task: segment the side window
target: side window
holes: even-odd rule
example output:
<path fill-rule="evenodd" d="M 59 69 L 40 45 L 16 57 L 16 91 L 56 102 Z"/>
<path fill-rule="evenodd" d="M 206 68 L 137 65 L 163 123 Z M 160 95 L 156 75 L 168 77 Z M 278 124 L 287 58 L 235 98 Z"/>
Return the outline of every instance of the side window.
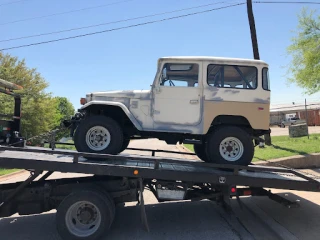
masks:
<path fill-rule="evenodd" d="M 199 64 L 191 64 L 185 63 L 187 64 L 166 63 L 163 68 L 162 71 L 160 82 L 160 86 L 177 87 L 198 87 L 199 68 Z"/>
<path fill-rule="evenodd" d="M 255 67 L 247 66 L 222 65 L 210 64 L 207 69 L 207 81 L 208 85 L 217 87 L 228 88 L 254 89 L 258 88 L 257 87 L 257 70 Z"/>
<path fill-rule="evenodd" d="M 262 73 L 262 86 L 264 90 L 270 90 L 270 86 L 269 77 L 268 68 L 263 68 Z"/>

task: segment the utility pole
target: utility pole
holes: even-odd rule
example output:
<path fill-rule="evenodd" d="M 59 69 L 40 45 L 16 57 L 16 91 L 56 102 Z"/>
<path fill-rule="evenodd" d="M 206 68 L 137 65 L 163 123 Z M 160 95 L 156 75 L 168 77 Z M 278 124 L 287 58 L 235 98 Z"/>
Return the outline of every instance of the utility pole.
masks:
<path fill-rule="evenodd" d="M 256 31 L 254 15 L 253 14 L 252 4 L 252 0 L 247 0 L 247 10 L 249 23 L 251 35 L 252 46 L 254 58 L 256 60 L 260 60 L 260 58 L 258 46 Z"/>
<path fill-rule="evenodd" d="M 256 60 L 260 60 L 259 50 L 258 45 L 257 37 L 255 23 L 254 14 L 253 16 L 252 0 L 247 0 L 247 10 L 248 18 L 250 29 L 252 46 L 254 59 Z M 265 134 L 264 136 L 265 144 L 267 145 L 271 145 L 271 138 L 270 134 Z"/>

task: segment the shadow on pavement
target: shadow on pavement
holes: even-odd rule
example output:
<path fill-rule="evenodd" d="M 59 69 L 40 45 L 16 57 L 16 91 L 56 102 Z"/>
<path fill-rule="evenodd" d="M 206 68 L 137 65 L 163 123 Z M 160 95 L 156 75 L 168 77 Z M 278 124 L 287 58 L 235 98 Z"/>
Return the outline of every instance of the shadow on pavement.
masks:
<path fill-rule="evenodd" d="M 117 213 L 113 224 L 109 232 L 103 239 L 129 240 L 165 240 L 178 239 L 189 240 L 194 239 L 207 240 L 211 239 L 236 240 L 241 239 L 238 232 L 233 229 L 225 220 L 225 216 L 221 215 L 220 207 L 209 201 L 203 201 L 199 202 L 174 202 L 146 205 L 146 209 L 148 217 L 150 229 L 149 233 L 144 230 L 140 218 L 140 211 L 139 207 L 132 206 L 124 207 L 117 207 Z M 299 199 L 301 207 L 289 209 L 265 197 L 252 197 L 251 199 L 253 204 L 264 212 L 270 218 L 285 228 L 299 239 L 308 240 L 319 239 L 320 229 L 320 206 L 292 193 L 280 193 L 279 195 L 283 196 L 293 201 Z M 61 240 L 59 237 L 55 227 L 55 214 L 53 210 L 52 212 L 39 215 L 11 217 L 0 219 L 0 224 L 1 240 Z"/>
<path fill-rule="evenodd" d="M 150 229 L 149 233 L 144 230 L 140 220 L 140 209 L 134 206 L 126 207 L 118 207 L 115 220 L 109 232 L 104 239 L 128 239 L 132 240 L 137 239 L 141 240 L 148 239 L 156 240 L 175 239 L 187 240 L 196 239 L 206 240 L 217 239 L 237 240 L 241 238 L 232 230 L 226 221 L 221 217 L 217 208 L 220 208 L 216 204 L 208 201 L 202 201 L 200 202 L 175 202 L 147 205 L 146 208 Z M 50 213 L 38 215 L 12 217 L 0 219 L 0 225 L 1 239 L 6 240 L 60 240 L 55 228 L 55 213 Z"/>
<path fill-rule="evenodd" d="M 288 208 L 265 197 L 254 197 L 254 201 L 258 207 L 271 217 L 277 222 L 284 227 L 299 239 L 308 240 L 312 240 L 319 239 L 320 233 L 320 205 L 319 205 L 299 196 L 294 194 L 290 192 L 285 192 L 277 194 L 288 199 L 292 201 L 298 201 L 301 207 L 297 208 Z M 303 194 L 312 194 L 313 197 L 317 196 L 320 197 L 320 193 L 311 193 L 303 192 Z"/>

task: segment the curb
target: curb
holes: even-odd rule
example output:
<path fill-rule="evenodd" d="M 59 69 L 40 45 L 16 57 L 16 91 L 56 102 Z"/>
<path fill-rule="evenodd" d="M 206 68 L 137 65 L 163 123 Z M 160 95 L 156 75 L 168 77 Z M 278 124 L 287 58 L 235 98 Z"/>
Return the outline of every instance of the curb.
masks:
<path fill-rule="evenodd" d="M 279 164 L 283 165 L 287 167 L 299 169 L 306 168 L 320 168 L 320 153 L 312 153 L 314 154 L 302 155 L 298 155 L 287 157 L 277 159 L 261 161 L 253 162 L 256 165 L 270 166 L 274 166 L 275 164 Z"/>
<path fill-rule="evenodd" d="M 10 178 L 14 177 L 18 175 L 20 175 L 24 173 L 26 173 L 29 171 L 25 170 L 18 170 L 15 172 L 0 176 L 0 181 L 6 180 Z"/>
<path fill-rule="evenodd" d="M 287 157 L 275 159 L 260 161 L 253 162 L 254 165 L 269 166 L 275 166 L 276 164 L 280 164 L 286 167 L 297 169 L 314 168 L 320 168 L 320 153 L 314 153 L 312 154 L 302 155 L 298 155 Z M 189 149 L 182 145 L 179 145 L 187 152 L 193 153 L 193 152 L 189 150 Z"/>

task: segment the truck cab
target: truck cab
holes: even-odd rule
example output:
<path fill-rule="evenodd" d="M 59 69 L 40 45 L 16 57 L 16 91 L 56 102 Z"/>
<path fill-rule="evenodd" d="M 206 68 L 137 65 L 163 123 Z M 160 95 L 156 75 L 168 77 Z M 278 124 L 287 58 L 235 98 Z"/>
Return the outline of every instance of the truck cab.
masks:
<path fill-rule="evenodd" d="M 11 145 L 17 147 L 24 147 L 24 137 L 23 139 L 20 133 L 21 107 L 21 99 L 20 95 L 14 92 L 14 90 L 22 90 L 22 87 L 7 81 L 0 79 L 0 94 L 4 94 L 6 97 L 14 99 L 14 104 L 11 113 L 5 112 L 4 113 L 2 108 L 0 111 L 0 145 Z"/>

